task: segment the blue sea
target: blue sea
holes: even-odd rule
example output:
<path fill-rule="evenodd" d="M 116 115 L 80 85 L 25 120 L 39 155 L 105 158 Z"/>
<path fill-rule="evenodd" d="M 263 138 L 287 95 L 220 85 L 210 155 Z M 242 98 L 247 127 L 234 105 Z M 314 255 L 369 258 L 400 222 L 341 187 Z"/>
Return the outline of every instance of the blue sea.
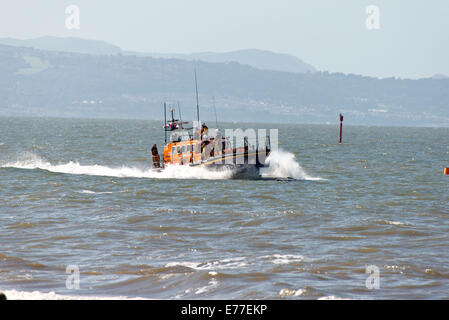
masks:
<path fill-rule="evenodd" d="M 273 179 L 234 179 L 226 172 L 211 172 L 204 168 L 172 167 L 162 172 L 152 171 L 150 148 L 156 142 L 161 151 L 164 139 L 161 121 L 28 118 L 0 118 L 0 290 L 11 299 L 357 299 L 449 299 L 449 177 L 443 174 L 444 167 L 449 167 L 449 128 L 427 128 L 344 126 L 342 144 L 338 143 L 338 125 L 295 125 L 236 123 L 220 125 L 231 128 L 262 128 L 279 130 L 279 149 L 271 154 L 265 174 Z"/>

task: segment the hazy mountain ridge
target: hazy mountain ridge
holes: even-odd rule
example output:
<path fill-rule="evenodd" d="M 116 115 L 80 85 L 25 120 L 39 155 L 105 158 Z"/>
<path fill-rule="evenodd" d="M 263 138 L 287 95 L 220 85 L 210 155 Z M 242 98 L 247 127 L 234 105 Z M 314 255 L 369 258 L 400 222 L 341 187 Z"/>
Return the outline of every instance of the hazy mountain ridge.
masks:
<path fill-rule="evenodd" d="M 24 40 L 8 38 L 0 38 L 0 44 L 22 47 L 29 47 L 44 50 L 105 55 L 114 55 L 118 54 L 170 59 L 199 60 L 207 62 L 235 62 L 252 66 L 256 68 L 269 70 L 304 73 L 317 71 L 314 67 L 304 62 L 293 55 L 276 53 L 270 51 L 254 49 L 250 49 L 221 53 L 208 52 L 187 54 L 165 53 L 166 54 L 126 51 L 122 50 L 120 47 L 110 44 L 104 41 L 93 40 L 71 37 L 64 38 L 60 37 L 45 36 L 37 38 Z"/>
<path fill-rule="evenodd" d="M 146 54 L 131 52 L 123 52 L 126 54 L 133 55 L 148 56 L 156 58 L 171 58 L 189 60 L 198 60 L 215 63 L 226 62 L 237 62 L 241 64 L 249 65 L 258 69 L 299 73 L 316 72 L 316 68 L 311 65 L 306 63 L 292 55 L 276 53 L 270 51 L 254 49 L 246 49 L 222 53 L 209 52 L 188 54 L 164 54 L 150 53 Z"/>
<path fill-rule="evenodd" d="M 444 74 L 436 74 L 431 77 L 429 78 L 434 79 L 449 79 L 449 76 L 448 76 Z"/>
<path fill-rule="evenodd" d="M 449 125 L 449 80 L 425 79 L 415 80 L 385 79 L 321 72 L 303 74 L 261 70 L 237 63 L 216 63 L 196 62 L 198 73 L 202 118 L 214 119 L 211 100 L 214 95 L 220 119 L 230 121 L 237 120 L 242 121 L 335 122 L 339 112 L 344 112 L 349 123 L 364 124 Z M 194 115 L 194 61 L 118 55 L 94 55 L 49 51 L 0 45 L 0 115 L 32 115 L 123 118 L 139 118 L 162 119 L 161 106 L 164 100 L 179 100 L 183 106 L 183 117 L 192 119 Z"/>
<path fill-rule="evenodd" d="M 37 49 L 55 51 L 59 51 L 79 53 L 94 54 L 104 55 L 113 54 L 118 54 L 122 52 L 121 48 L 103 41 L 97 40 L 93 40 L 71 37 L 60 37 L 44 36 L 38 38 L 21 40 L 23 39 L 5 38 L 0 38 L 0 44 L 21 47 L 29 47 Z"/>

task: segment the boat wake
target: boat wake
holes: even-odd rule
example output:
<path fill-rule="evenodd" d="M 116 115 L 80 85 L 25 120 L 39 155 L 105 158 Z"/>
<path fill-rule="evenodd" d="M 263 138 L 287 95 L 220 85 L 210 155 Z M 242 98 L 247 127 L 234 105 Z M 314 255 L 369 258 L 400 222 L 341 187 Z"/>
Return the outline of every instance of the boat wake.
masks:
<path fill-rule="evenodd" d="M 233 169 L 224 168 L 220 170 L 210 170 L 204 167 L 176 166 L 178 165 L 167 166 L 164 170 L 156 171 L 151 168 L 143 168 L 124 166 L 113 167 L 101 165 L 84 165 L 75 161 L 71 161 L 57 164 L 51 163 L 34 154 L 27 154 L 22 156 L 20 160 L 16 161 L 11 161 L 0 166 L 2 168 L 31 169 L 39 169 L 57 173 L 80 175 L 132 178 L 176 179 L 207 179 L 211 180 L 222 179 L 232 179 L 234 175 Z M 266 160 L 270 167 L 260 169 L 260 178 L 265 179 L 286 179 L 286 178 L 298 180 L 323 180 L 319 178 L 312 177 L 305 173 L 301 166 L 297 163 L 293 154 L 282 151 L 277 152 L 272 152 Z"/>
<path fill-rule="evenodd" d="M 80 175 L 105 176 L 110 177 L 135 178 L 175 179 L 229 179 L 232 175 L 231 170 L 215 171 L 210 171 L 202 167 L 176 166 L 167 166 L 163 171 L 155 171 L 150 168 L 143 168 L 124 166 L 113 167 L 101 165 L 84 165 L 74 161 L 70 161 L 66 163 L 58 164 L 53 164 L 33 154 L 23 155 L 21 160 L 7 163 L 0 166 L 3 168 L 31 169 L 39 169 L 57 173 Z"/>

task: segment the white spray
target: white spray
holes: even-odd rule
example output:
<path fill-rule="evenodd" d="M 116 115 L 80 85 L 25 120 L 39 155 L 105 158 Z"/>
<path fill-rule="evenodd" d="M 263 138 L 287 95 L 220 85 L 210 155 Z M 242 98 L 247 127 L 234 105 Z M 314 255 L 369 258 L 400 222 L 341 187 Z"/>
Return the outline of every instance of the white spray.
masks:
<path fill-rule="evenodd" d="M 34 169 L 40 169 L 58 173 L 100 176 L 119 177 L 142 178 L 169 179 L 228 179 L 232 178 L 233 173 L 231 169 L 215 170 L 209 170 L 205 167 L 195 167 L 174 165 L 168 166 L 160 172 L 154 171 L 150 168 L 142 168 L 125 166 L 113 167 L 101 165 L 83 165 L 76 161 L 72 161 L 61 164 L 53 164 L 33 154 L 23 154 L 20 160 L 2 164 L 0 167 L 5 168 Z M 283 151 L 277 151 L 270 154 L 266 161 L 269 166 L 268 168 L 261 168 L 260 172 L 262 178 L 291 178 L 301 180 L 321 180 L 323 179 L 308 176 L 296 160 L 294 154 Z"/>
<path fill-rule="evenodd" d="M 62 164 L 53 164 L 35 155 L 27 154 L 21 160 L 4 164 L 0 167 L 7 168 L 32 169 L 40 169 L 58 173 L 85 175 L 119 177 L 148 178 L 173 179 L 227 179 L 231 177 L 233 173 L 229 170 L 215 171 L 210 171 L 203 167 L 177 166 L 167 166 L 162 172 L 154 171 L 150 168 L 141 168 L 124 166 L 116 167 L 112 167 L 101 165 L 83 165 L 77 162 L 72 161 Z"/>
<path fill-rule="evenodd" d="M 317 177 L 313 177 L 307 174 L 304 170 L 296 160 L 294 154 L 286 151 L 279 150 L 279 151 L 272 151 L 266 160 L 267 167 L 260 170 L 262 178 L 292 178 L 298 180 L 322 180 L 322 178 Z"/>

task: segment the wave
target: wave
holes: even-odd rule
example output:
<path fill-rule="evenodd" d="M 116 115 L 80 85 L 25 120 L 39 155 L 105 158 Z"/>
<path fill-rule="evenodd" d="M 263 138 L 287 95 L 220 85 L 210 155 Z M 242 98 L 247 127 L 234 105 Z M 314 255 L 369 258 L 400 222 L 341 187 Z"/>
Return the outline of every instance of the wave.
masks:
<path fill-rule="evenodd" d="M 33 169 L 39 169 L 57 173 L 84 175 L 116 177 L 131 178 L 179 179 L 228 179 L 232 178 L 234 173 L 231 169 L 225 168 L 221 170 L 210 170 L 205 167 L 200 167 L 180 166 L 176 165 L 168 166 L 162 171 L 156 171 L 151 168 L 142 168 L 125 166 L 113 167 L 102 165 L 84 165 L 74 161 L 70 161 L 66 163 L 54 164 L 34 154 L 23 154 L 19 160 L 6 163 L 1 165 L 2 168 Z M 315 181 L 324 179 L 317 177 L 313 177 L 307 174 L 296 160 L 294 154 L 284 151 L 273 151 L 265 161 L 270 167 L 261 168 L 260 172 L 261 178 L 292 178 L 298 180 L 310 180 Z M 91 192 L 86 189 L 85 193 Z"/>
<path fill-rule="evenodd" d="M 314 177 L 307 174 L 298 162 L 297 162 L 293 153 L 288 152 L 281 150 L 277 151 L 272 151 L 266 160 L 267 167 L 260 170 L 262 178 L 292 178 L 296 180 L 308 180 L 315 181 L 326 180 L 319 177 Z"/>
<path fill-rule="evenodd" d="M 148 300 L 140 297 L 116 296 L 110 296 L 80 295 L 66 295 L 58 294 L 52 291 L 51 292 L 31 291 L 20 291 L 12 289 L 13 290 L 4 290 L 0 292 L 3 292 L 8 300 Z"/>
<path fill-rule="evenodd" d="M 170 262 L 165 265 L 166 268 L 181 267 L 188 268 L 194 270 L 200 271 L 209 270 L 218 270 L 241 269 L 247 267 L 256 263 L 262 263 L 265 265 L 267 261 L 271 263 L 276 265 L 291 264 L 303 262 L 307 262 L 312 261 L 301 255 L 285 254 L 275 254 L 271 255 L 266 255 L 252 258 L 244 257 L 235 257 L 212 261 L 202 262 L 181 261 L 175 262 Z"/>
<path fill-rule="evenodd" d="M 230 269 L 238 269 L 247 266 L 248 262 L 245 261 L 247 257 L 237 257 L 233 258 L 224 259 L 210 262 L 189 262 L 185 261 L 181 262 L 172 262 L 168 263 L 165 267 L 186 267 L 195 270 L 207 270 Z"/>

